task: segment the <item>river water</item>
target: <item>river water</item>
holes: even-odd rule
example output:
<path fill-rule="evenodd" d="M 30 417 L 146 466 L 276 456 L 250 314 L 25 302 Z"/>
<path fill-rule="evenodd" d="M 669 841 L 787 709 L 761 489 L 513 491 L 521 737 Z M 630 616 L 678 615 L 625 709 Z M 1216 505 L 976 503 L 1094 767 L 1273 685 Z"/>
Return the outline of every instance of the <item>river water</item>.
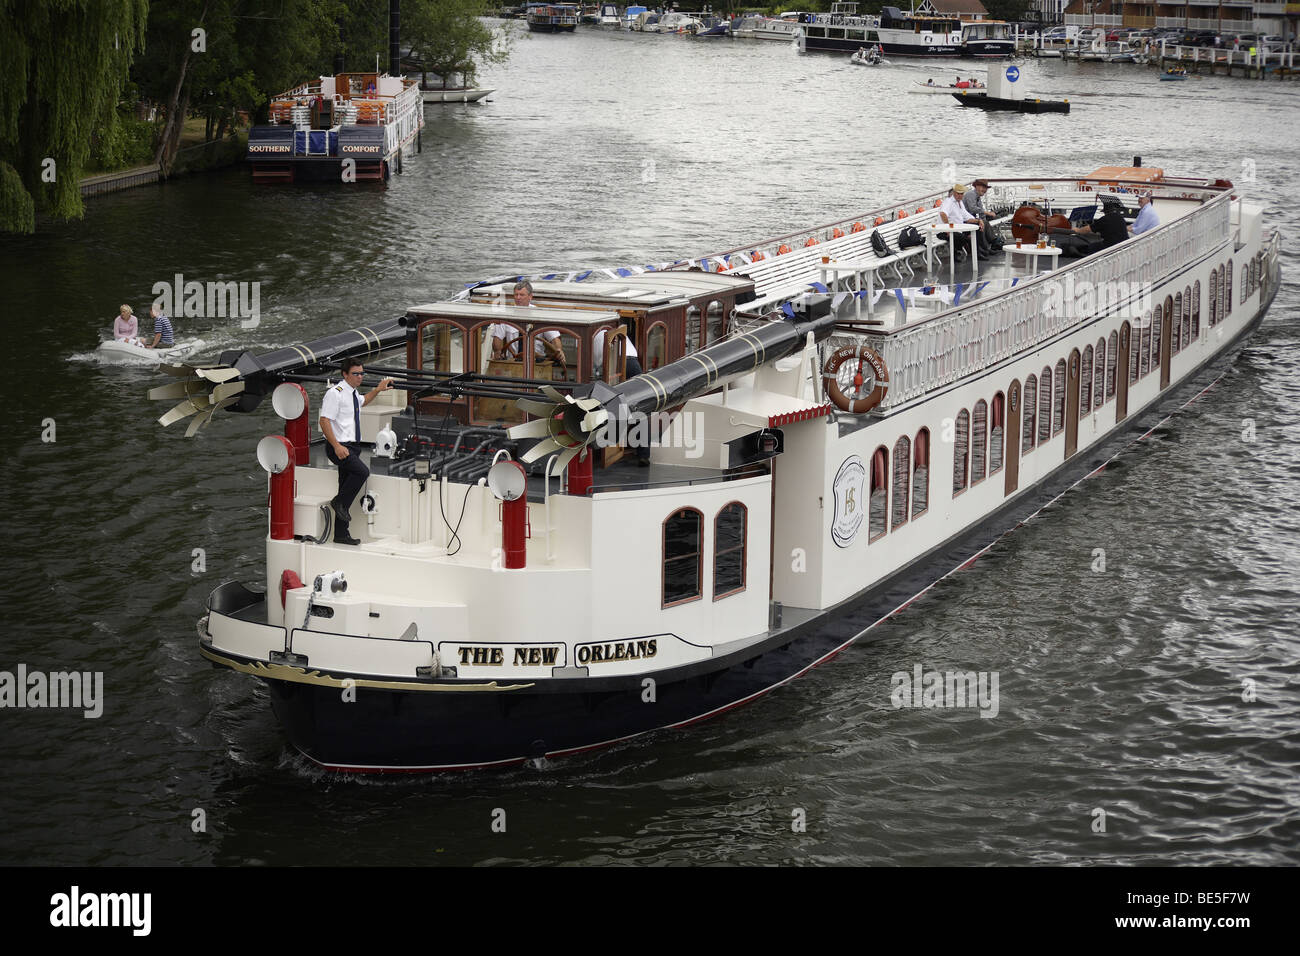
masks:
<path fill-rule="evenodd" d="M 1023 66 L 1030 89 L 1074 102 L 1070 116 L 1023 117 L 964 111 L 945 97 L 906 94 L 913 81 L 972 73 L 972 63 L 911 63 L 870 70 L 775 43 L 606 34 L 585 28 L 576 35 L 522 37 L 510 62 L 481 77 L 497 91 L 486 104 L 428 107 L 423 150 L 389 186 L 255 187 L 241 168 L 90 200 L 83 220 L 0 242 L 0 272 L 10 317 L 11 438 L 1 667 L 104 672 L 103 717 L 65 710 L 1 711 L 0 863 L 428 864 L 689 862 L 939 864 L 1096 863 L 1271 864 L 1300 862 L 1300 627 L 1299 288 L 1295 85 L 1219 78 L 1160 84 L 1148 68 L 1048 62 Z M 259 351 L 389 317 L 497 272 L 647 263 L 725 248 L 933 190 L 950 175 L 1060 175 L 1128 162 L 1134 154 L 1173 173 L 1231 177 L 1284 231 L 1284 285 L 1265 323 L 1218 386 L 1108 468 L 830 663 L 729 717 L 541 767 L 421 778 L 343 778 L 322 773 L 286 747 L 260 683 L 205 665 L 193 625 L 218 582 L 261 579 L 265 479 L 252 454 L 257 439 L 279 427 L 270 412 L 219 418 L 194 440 L 154 423 L 166 406 L 144 400 L 157 375 L 95 362 L 92 348 L 121 301 L 146 314 L 153 284 L 173 278 L 260 282 L 261 325 L 249 331 L 226 319 L 180 320 L 178 336 Z M 893 708 L 889 677 L 916 667 L 999 672 L 1000 713 Z M 494 809 L 505 810 L 506 832 L 493 832 Z"/>

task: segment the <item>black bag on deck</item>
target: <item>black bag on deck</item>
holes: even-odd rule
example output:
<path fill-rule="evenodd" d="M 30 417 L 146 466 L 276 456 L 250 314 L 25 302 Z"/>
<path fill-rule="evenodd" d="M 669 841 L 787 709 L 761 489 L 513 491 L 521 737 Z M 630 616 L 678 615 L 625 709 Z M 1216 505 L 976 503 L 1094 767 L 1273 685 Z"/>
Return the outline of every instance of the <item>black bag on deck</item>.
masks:
<path fill-rule="evenodd" d="M 898 245 L 900 249 L 904 249 L 924 245 L 924 239 L 915 226 L 906 226 L 900 233 L 898 237 Z"/>
<path fill-rule="evenodd" d="M 880 235 L 879 230 L 874 230 L 870 238 L 872 247 L 878 257 L 884 258 L 892 256 L 894 253 L 890 249 L 886 240 Z"/>

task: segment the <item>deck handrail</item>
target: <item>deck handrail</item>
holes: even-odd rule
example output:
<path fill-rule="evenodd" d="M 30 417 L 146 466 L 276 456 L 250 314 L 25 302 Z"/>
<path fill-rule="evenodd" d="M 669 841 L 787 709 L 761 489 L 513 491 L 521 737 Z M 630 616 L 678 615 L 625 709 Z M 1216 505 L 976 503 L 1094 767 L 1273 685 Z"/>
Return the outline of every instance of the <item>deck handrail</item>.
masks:
<path fill-rule="evenodd" d="M 1057 307 L 1064 302 L 1062 286 L 1068 283 L 1071 290 L 1100 289 L 1119 306 L 1130 306 L 1187 263 L 1232 240 L 1230 219 L 1231 197 L 1224 192 L 1187 214 L 1060 271 L 1044 273 L 1021 282 L 1013 291 L 894 328 L 863 333 L 863 341 L 881 355 L 891 372 L 890 389 L 878 408 L 881 412 L 895 408 L 1021 352 L 1025 352 L 1098 314 L 1096 308 L 1081 316 L 1072 315 L 1072 309 Z M 1119 301 L 1117 292 L 1128 289 L 1130 294 Z"/>

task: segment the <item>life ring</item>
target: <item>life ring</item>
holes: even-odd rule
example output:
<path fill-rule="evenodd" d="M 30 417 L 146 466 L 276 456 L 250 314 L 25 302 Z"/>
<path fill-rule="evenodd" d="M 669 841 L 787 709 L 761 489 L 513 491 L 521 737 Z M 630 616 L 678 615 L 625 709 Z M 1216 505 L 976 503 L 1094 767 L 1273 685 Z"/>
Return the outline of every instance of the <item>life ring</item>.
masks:
<path fill-rule="evenodd" d="M 751 263 L 759 262 L 765 260 L 766 256 L 760 251 L 756 251 L 751 252 L 750 259 Z"/>
<path fill-rule="evenodd" d="M 810 237 L 804 244 L 804 248 L 815 246 L 819 244 L 819 240 L 814 237 Z"/>
<path fill-rule="evenodd" d="M 882 225 L 886 222 L 885 221 L 884 217 L 876 216 L 874 221 L 874 225 L 878 227 Z"/>
<path fill-rule="evenodd" d="M 777 255 L 785 254 L 791 252 L 791 247 L 788 245 L 783 243 L 778 247 L 777 251 Z"/>
<path fill-rule="evenodd" d="M 904 210 L 899 210 L 896 215 L 896 219 L 908 218 L 908 213 Z"/>
<path fill-rule="evenodd" d="M 845 235 L 844 231 L 840 227 L 835 227 L 832 232 L 831 238 L 836 239 L 844 237 Z"/>
<path fill-rule="evenodd" d="M 859 233 L 865 231 L 866 227 L 862 222 L 858 221 L 853 224 L 851 228 L 851 233 Z"/>
<path fill-rule="evenodd" d="M 933 208 L 939 208 L 942 204 L 942 199 L 936 199 L 933 204 Z"/>
<path fill-rule="evenodd" d="M 878 405 L 888 390 L 889 382 L 888 369 L 879 353 L 867 346 L 844 346 L 834 351 L 825 364 L 823 374 L 826 391 L 832 402 L 841 410 L 854 414 L 864 413 Z M 850 393 L 846 394 L 840 380 L 841 370 L 846 365 L 856 365 L 851 379 L 844 383 L 850 386 Z M 869 365 L 874 384 L 868 393 L 859 397 L 849 397 L 861 393 L 867 384 L 864 365 Z"/>

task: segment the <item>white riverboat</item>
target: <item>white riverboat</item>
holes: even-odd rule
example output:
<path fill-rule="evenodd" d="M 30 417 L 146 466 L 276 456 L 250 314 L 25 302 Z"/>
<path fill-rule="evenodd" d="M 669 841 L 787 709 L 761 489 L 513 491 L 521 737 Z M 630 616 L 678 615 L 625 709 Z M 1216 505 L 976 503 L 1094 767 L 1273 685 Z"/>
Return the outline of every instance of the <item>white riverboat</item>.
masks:
<path fill-rule="evenodd" d="M 1105 205 L 1133 215 L 1139 189 L 1151 191 L 1158 227 L 1054 268 L 1060 249 L 1028 241 L 1003 264 L 939 260 L 956 242 L 936 220 L 940 192 L 687 261 L 534 276 L 535 307 L 506 304 L 516 277 L 485 280 L 451 300 L 411 306 L 401 328 L 363 329 L 263 356 L 239 355 L 216 366 L 172 369 L 181 379 L 155 396 L 182 399 L 164 424 L 231 406 L 250 413 L 267 393 L 286 426 L 257 445 L 270 485 L 265 574 L 259 588 L 231 581 L 214 590 L 198 634 L 205 659 L 262 680 L 291 744 L 321 766 L 347 771 L 422 770 L 500 765 L 567 754 L 717 715 L 779 686 L 835 654 L 1094 472 L 1210 385 L 1262 319 L 1279 285 L 1278 236 L 1265 228 L 1263 209 L 1222 180 L 1171 176 L 1137 165 L 1056 179 L 990 179 L 986 205 L 1001 220 L 1025 206 L 1085 216 Z M 400 384 L 361 410 L 361 437 L 372 474 L 349 519 L 360 545 L 330 544 L 329 502 L 339 488 L 336 471 L 307 433 L 319 383 L 313 364 L 405 341 L 405 360 L 368 360 L 367 377 L 396 376 Z M 896 247 L 904 227 L 916 226 L 923 244 L 880 258 L 871 251 L 874 232 Z M 627 376 L 628 336 L 645 371 Z M 649 444 L 648 469 L 623 451 Z M 545 361 L 552 335 L 564 358 Z"/>
<path fill-rule="evenodd" d="M 417 80 L 394 73 L 354 72 L 320 77 L 275 97 L 269 107 L 269 123 L 250 128 L 246 155 L 256 182 L 287 183 L 304 180 L 347 181 L 342 173 L 350 168 L 354 181 L 371 180 L 387 181 L 392 172 L 401 172 L 405 157 L 421 147 L 420 133 L 424 125 L 423 100 Z"/>

